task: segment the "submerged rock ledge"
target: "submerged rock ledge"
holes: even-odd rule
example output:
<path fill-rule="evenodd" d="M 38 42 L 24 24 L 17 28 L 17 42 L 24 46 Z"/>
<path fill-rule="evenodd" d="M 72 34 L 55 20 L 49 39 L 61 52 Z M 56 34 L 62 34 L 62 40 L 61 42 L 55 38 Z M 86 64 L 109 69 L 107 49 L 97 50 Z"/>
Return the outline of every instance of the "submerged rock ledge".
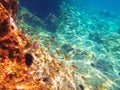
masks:
<path fill-rule="evenodd" d="M 15 0 L 0 0 L 0 90 L 76 90 L 79 88 L 78 81 L 80 84 L 80 80 L 78 80 L 78 76 L 74 73 L 73 68 L 76 67 L 72 64 L 71 66 L 65 66 L 63 62 L 57 60 L 55 56 L 54 58 L 54 55 L 50 54 L 47 53 L 45 48 L 39 47 L 36 48 L 35 43 L 29 36 L 19 31 L 16 24 L 15 19 L 17 8 L 17 1 Z"/>

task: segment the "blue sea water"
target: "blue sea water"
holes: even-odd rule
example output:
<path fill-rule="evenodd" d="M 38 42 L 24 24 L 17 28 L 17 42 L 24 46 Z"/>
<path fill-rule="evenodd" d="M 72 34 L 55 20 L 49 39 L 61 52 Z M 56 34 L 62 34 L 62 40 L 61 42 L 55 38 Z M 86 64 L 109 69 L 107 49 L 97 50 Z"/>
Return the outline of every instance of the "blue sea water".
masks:
<path fill-rule="evenodd" d="M 119 12 L 120 14 L 120 6 L 119 5 L 120 1 L 118 0 L 98 0 L 100 1 L 96 0 L 74 0 L 74 3 L 73 0 L 68 0 L 73 2 L 70 2 L 74 4 L 78 7 L 76 8 L 81 8 L 81 6 L 82 6 L 90 10 L 91 9 L 100 9 L 98 10 L 102 9 L 100 10 L 104 9 L 107 9 L 111 11 L 112 12 Z"/>
<path fill-rule="evenodd" d="M 59 9 L 60 0 L 33 0 L 35 1 L 31 0 L 24 0 L 26 1 L 22 0 L 18 0 L 20 1 L 20 5 L 22 5 L 27 8 L 33 13 L 38 16 L 42 19 L 45 19 L 48 15 L 49 13 L 53 13 L 53 14 L 57 15 L 60 13 L 58 12 L 60 8 Z"/>
<path fill-rule="evenodd" d="M 56 41 L 60 44 L 60 47 L 64 54 L 66 54 L 66 53 L 71 56 L 71 60 L 76 63 L 76 64 L 80 69 L 79 73 L 90 77 L 88 79 L 84 84 L 89 85 L 93 87 L 93 90 L 120 90 L 120 5 L 120 0 L 33 0 L 25 0 L 27 1 L 20 0 L 21 6 L 25 7 L 31 12 L 35 15 L 37 16 L 44 21 L 46 31 L 42 30 L 42 31 L 38 28 L 42 27 L 38 23 L 36 31 L 37 32 L 33 31 L 37 36 L 43 37 L 43 42 L 44 40 L 44 36 L 48 36 L 53 35 L 56 37 Z M 51 50 L 55 49 L 52 45 Z M 44 35 L 40 33 L 45 32 Z"/>

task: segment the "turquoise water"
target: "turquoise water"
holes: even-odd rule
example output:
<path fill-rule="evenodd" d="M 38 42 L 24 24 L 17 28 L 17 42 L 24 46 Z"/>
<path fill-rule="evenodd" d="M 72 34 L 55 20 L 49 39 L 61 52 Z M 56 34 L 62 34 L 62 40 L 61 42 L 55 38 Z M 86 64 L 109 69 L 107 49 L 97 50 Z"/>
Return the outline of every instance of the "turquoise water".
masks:
<path fill-rule="evenodd" d="M 64 54 L 68 54 L 70 57 L 71 61 L 75 62 L 79 69 L 77 72 L 87 77 L 87 79 L 84 84 L 89 86 L 89 85 L 93 87 L 93 90 L 120 90 L 120 13 L 120 9 L 119 5 L 120 1 L 116 0 L 99 0 L 101 1 L 93 0 L 62 0 L 58 5 L 58 2 L 56 6 L 60 6 L 57 12 L 53 10 L 52 9 L 54 8 L 51 8 L 50 12 L 45 13 L 46 17 L 42 18 L 42 20 L 41 21 L 41 16 L 38 15 L 40 14 L 34 14 L 34 12 L 28 13 L 27 12 L 28 16 L 23 16 L 24 19 L 26 23 L 25 28 L 32 28 L 31 32 L 27 32 L 32 36 L 32 35 L 36 35 L 40 37 L 40 41 L 39 41 L 44 48 L 44 42 L 47 41 L 52 42 L 50 39 L 51 36 L 54 36 L 56 41 L 59 45 L 59 47 L 62 51 Z M 50 48 L 52 53 L 54 53 L 55 48 L 56 49 L 54 45 L 52 44 Z M 60 56 L 57 58 L 61 60 Z M 29 18 L 32 17 L 32 19 Z M 30 12 L 29 8 L 28 9 Z M 26 11 L 21 11 L 24 12 Z"/>

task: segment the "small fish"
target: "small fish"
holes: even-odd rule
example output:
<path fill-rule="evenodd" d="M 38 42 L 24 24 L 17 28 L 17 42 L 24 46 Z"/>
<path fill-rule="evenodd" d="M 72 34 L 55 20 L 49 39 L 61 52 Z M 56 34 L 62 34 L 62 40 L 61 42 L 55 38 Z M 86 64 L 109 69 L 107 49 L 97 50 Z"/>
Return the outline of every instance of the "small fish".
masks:
<path fill-rule="evenodd" d="M 32 30 L 29 28 L 27 28 L 28 33 L 30 31 Z"/>
<path fill-rule="evenodd" d="M 44 52 L 46 50 L 44 48 L 40 48 L 41 52 Z"/>
<path fill-rule="evenodd" d="M 57 67 L 56 61 L 54 60 L 52 61 L 54 66 Z"/>
<path fill-rule="evenodd" d="M 50 75 L 53 79 L 55 75 L 54 74 L 51 70 L 50 73 Z"/>
<path fill-rule="evenodd" d="M 62 51 L 60 50 L 56 50 L 56 53 L 59 55 L 63 54 L 62 53 Z"/>
<path fill-rule="evenodd" d="M 55 58 L 55 55 L 54 54 L 50 54 L 51 57 L 54 58 Z"/>
<path fill-rule="evenodd" d="M 54 45 L 58 47 L 60 45 L 58 43 L 54 41 Z"/>
<path fill-rule="evenodd" d="M 60 66 L 64 68 L 65 67 L 63 62 L 61 61 L 59 64 Z"/>
<path fill-rule="evenodd" d="M 80 77 L 84 80 L 86 80 L 88 79 L 84 76 L 82 76 Z"/>
<path fill-rule="evenodd" d="M 50 47 L 50 43 L 49 42 L 45 42 L 46 46 L 49 47 Z"/>
<path fill-rule="evenodd" d="M 70 59 L 68 55 L 66 54 L 65 53 L 64 57 L 68 62 Z"/>
<path fill-rule="evenodd" d="M 79 68 L 75 65 L 72 65 L 73 68 L 77 69 Z"/>
<path fill-rule="evenodd" d="M 34 39 L 39 40 L 39 37 L 35 35 L 34 34 Z"/>
<path fill-rule="evenodd" d="M 74 68 L 77 69 L 79 68 L 76 66 L 74 62 L 73 61 L 71 66 Z"/>
<path fill-rule="evenodd" d="M 55 40 L 55 36 L 51 36 L 51 40 Z"/>

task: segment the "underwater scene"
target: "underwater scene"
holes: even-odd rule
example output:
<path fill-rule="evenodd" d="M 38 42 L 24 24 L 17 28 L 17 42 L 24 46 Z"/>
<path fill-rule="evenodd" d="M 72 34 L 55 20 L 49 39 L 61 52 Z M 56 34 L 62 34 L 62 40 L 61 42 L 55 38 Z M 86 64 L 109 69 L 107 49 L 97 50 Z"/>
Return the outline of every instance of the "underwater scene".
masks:
<path fill-rule="evenodd" d="M 0 0 L 0 90 L 120 90 L 120 5 L 120 0 Z"/>

